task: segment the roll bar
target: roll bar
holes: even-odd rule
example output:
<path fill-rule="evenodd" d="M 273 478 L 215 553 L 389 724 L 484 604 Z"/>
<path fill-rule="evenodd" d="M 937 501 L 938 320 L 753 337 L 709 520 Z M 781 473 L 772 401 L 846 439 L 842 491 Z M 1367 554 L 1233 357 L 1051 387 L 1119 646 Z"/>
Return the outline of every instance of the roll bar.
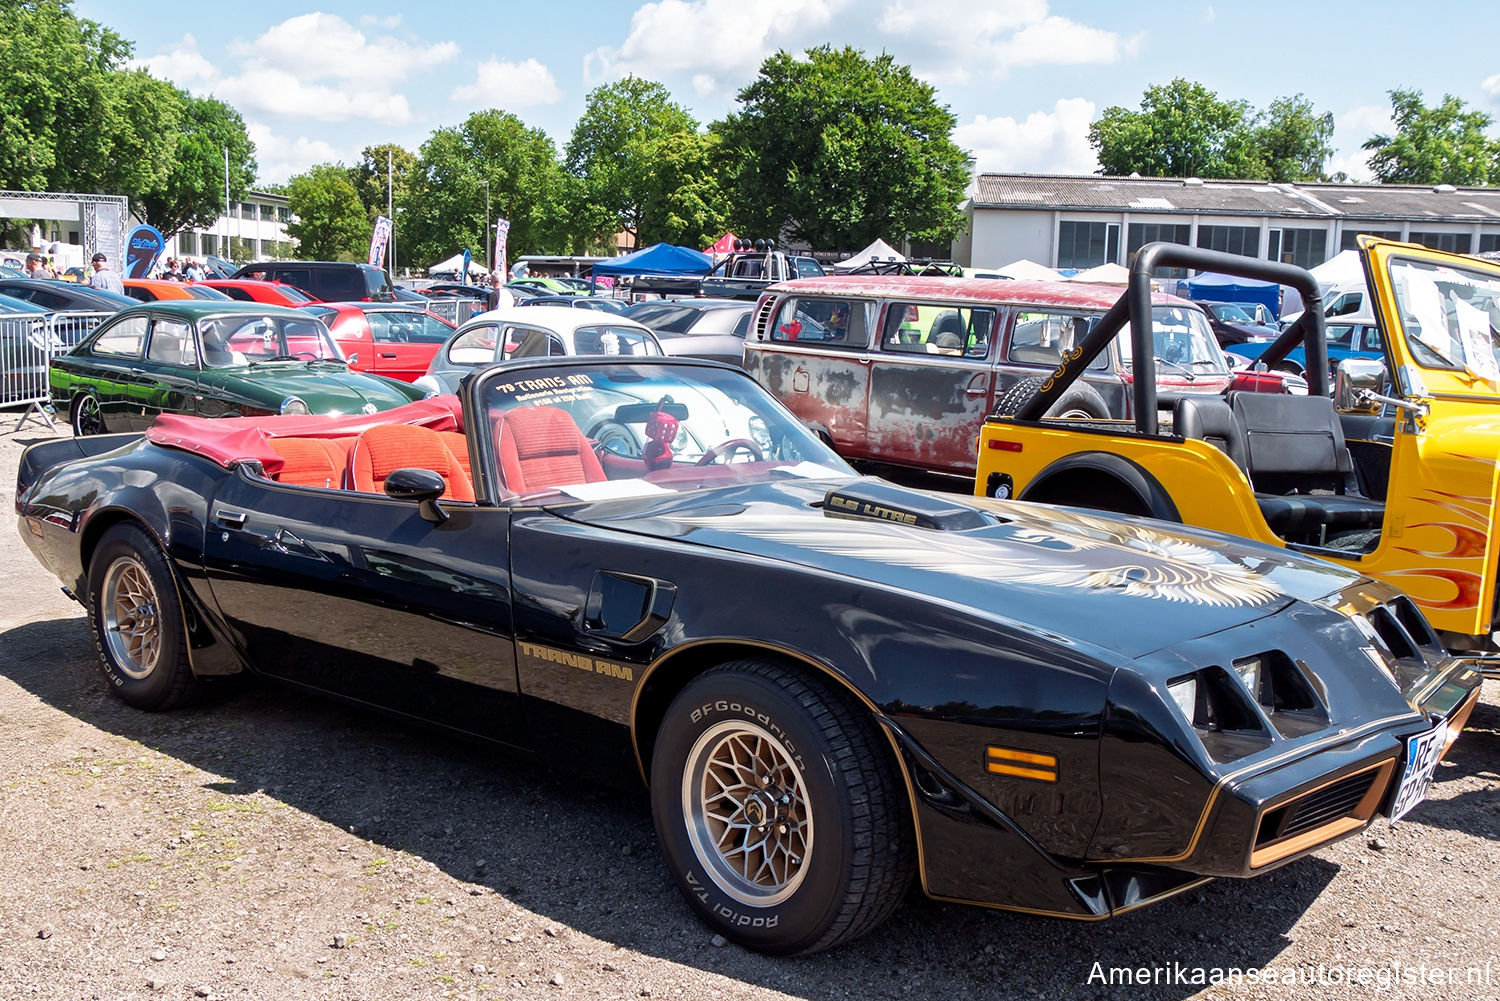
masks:
<path fill-rule="evenodd" d="M 1132 262 L 1127 290 L 1046 380 L 1039 391 L 1016 413 L 1016 420 L 1038 421 L 1117 334 L 1127 320 L 1130 324 L 1135 375 L 1132 388 L 1136 427 L 1141 434 L 1158 434 L 1155 350 L 1152 322 L 1151 275 L 1157 267 L 1181 267 L 1273 282 L 1298 289 L 1304 299 L 1304 314 L 1269 346 L 1261 357 L 1269 366 L 1281 361 L 1299 342 L 1304 344 L 1309 394 L 1329 395 L 1326 335 L 1320 288 L 1308 270 L 1287 264 L 1165 242 L 1153 242 L 1139 249 Z"/>

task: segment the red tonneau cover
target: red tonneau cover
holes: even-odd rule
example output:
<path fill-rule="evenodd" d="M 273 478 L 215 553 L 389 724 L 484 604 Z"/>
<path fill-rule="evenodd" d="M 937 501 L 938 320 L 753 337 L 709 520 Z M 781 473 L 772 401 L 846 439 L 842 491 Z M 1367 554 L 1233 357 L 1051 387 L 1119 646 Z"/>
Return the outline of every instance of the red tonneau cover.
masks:
<path fill-rule="evenodd" d="M 463 431 L 461 406 L 455 395 L 447 393 L 374 414 L 242 417 L 213 419 L 171 414 L 159 415 L 144 436 L 154 444 L 186 450 L 206 457 L 227 468 L 240 461 L 251 460 L 259 461 L 267 475 L 274 475 L 281 469 L 282 459 L 267 443 L 269 439 L 281 437 L 331 438 L 355 436 L 370 427 L 398 423 L 424 426 L 437 431 Z"/>

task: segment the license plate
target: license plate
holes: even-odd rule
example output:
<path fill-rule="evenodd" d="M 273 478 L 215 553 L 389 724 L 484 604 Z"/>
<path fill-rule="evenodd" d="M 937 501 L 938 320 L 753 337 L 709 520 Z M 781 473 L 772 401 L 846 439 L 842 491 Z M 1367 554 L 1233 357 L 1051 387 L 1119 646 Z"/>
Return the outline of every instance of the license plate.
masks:
<path fill-rule="evenodd" d="M 1389 819 L 1392 824 L 1424 800 L 1433 779 L 1434 772 L 1445 745 L 1447 733 L 1446 725 L 1441 724 L 1427 733 L 1407 738 L 1406 763 L 1397 795 L 1389 814 Z"/>

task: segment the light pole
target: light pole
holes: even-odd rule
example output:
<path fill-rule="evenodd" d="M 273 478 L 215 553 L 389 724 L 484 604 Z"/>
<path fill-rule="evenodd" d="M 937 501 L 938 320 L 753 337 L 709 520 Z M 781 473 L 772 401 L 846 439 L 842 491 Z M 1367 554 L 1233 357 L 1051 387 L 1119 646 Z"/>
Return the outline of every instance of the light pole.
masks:
<path fill-rule="evenodd" d="M 490 180 L 484 178 L 483 182 L 486 194 L 486 205 L 485 258 L 487 271 L 493 271 L 490 228 L 491 224 Z"/>

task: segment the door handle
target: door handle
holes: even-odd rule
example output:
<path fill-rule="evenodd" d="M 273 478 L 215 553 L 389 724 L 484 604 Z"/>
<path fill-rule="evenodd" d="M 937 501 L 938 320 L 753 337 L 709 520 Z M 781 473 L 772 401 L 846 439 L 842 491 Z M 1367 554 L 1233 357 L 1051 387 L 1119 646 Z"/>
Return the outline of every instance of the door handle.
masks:
<path fill-rule="evenodd" d="M 226 509 L 221 509 L 214 514 L 214 520 L 219 523 L 230 527 L 239 528 L 244 526 L 249 515 L 245 512 L 233 511 Z"/>
<path fill-rule="evenodd" d="M 394 353 L 390 353 L 380 352 L 379 357 L 387 359 L 393 359 L 398 356 Z"/>
<path fill-rule="evenodd" d="M 145 370 L 143 368 L 135 367 L 131 367 L 129 370 L 130 374 L 135 375 L 141 375 L 145 374 Z"/>
<path fill-rule="evenodd" d="M 965 391 L 965 396 L 972 399 L 977 398 L 984 398 L 987 394 L 987 390 L 984 388 L 968 388 Z"/>

